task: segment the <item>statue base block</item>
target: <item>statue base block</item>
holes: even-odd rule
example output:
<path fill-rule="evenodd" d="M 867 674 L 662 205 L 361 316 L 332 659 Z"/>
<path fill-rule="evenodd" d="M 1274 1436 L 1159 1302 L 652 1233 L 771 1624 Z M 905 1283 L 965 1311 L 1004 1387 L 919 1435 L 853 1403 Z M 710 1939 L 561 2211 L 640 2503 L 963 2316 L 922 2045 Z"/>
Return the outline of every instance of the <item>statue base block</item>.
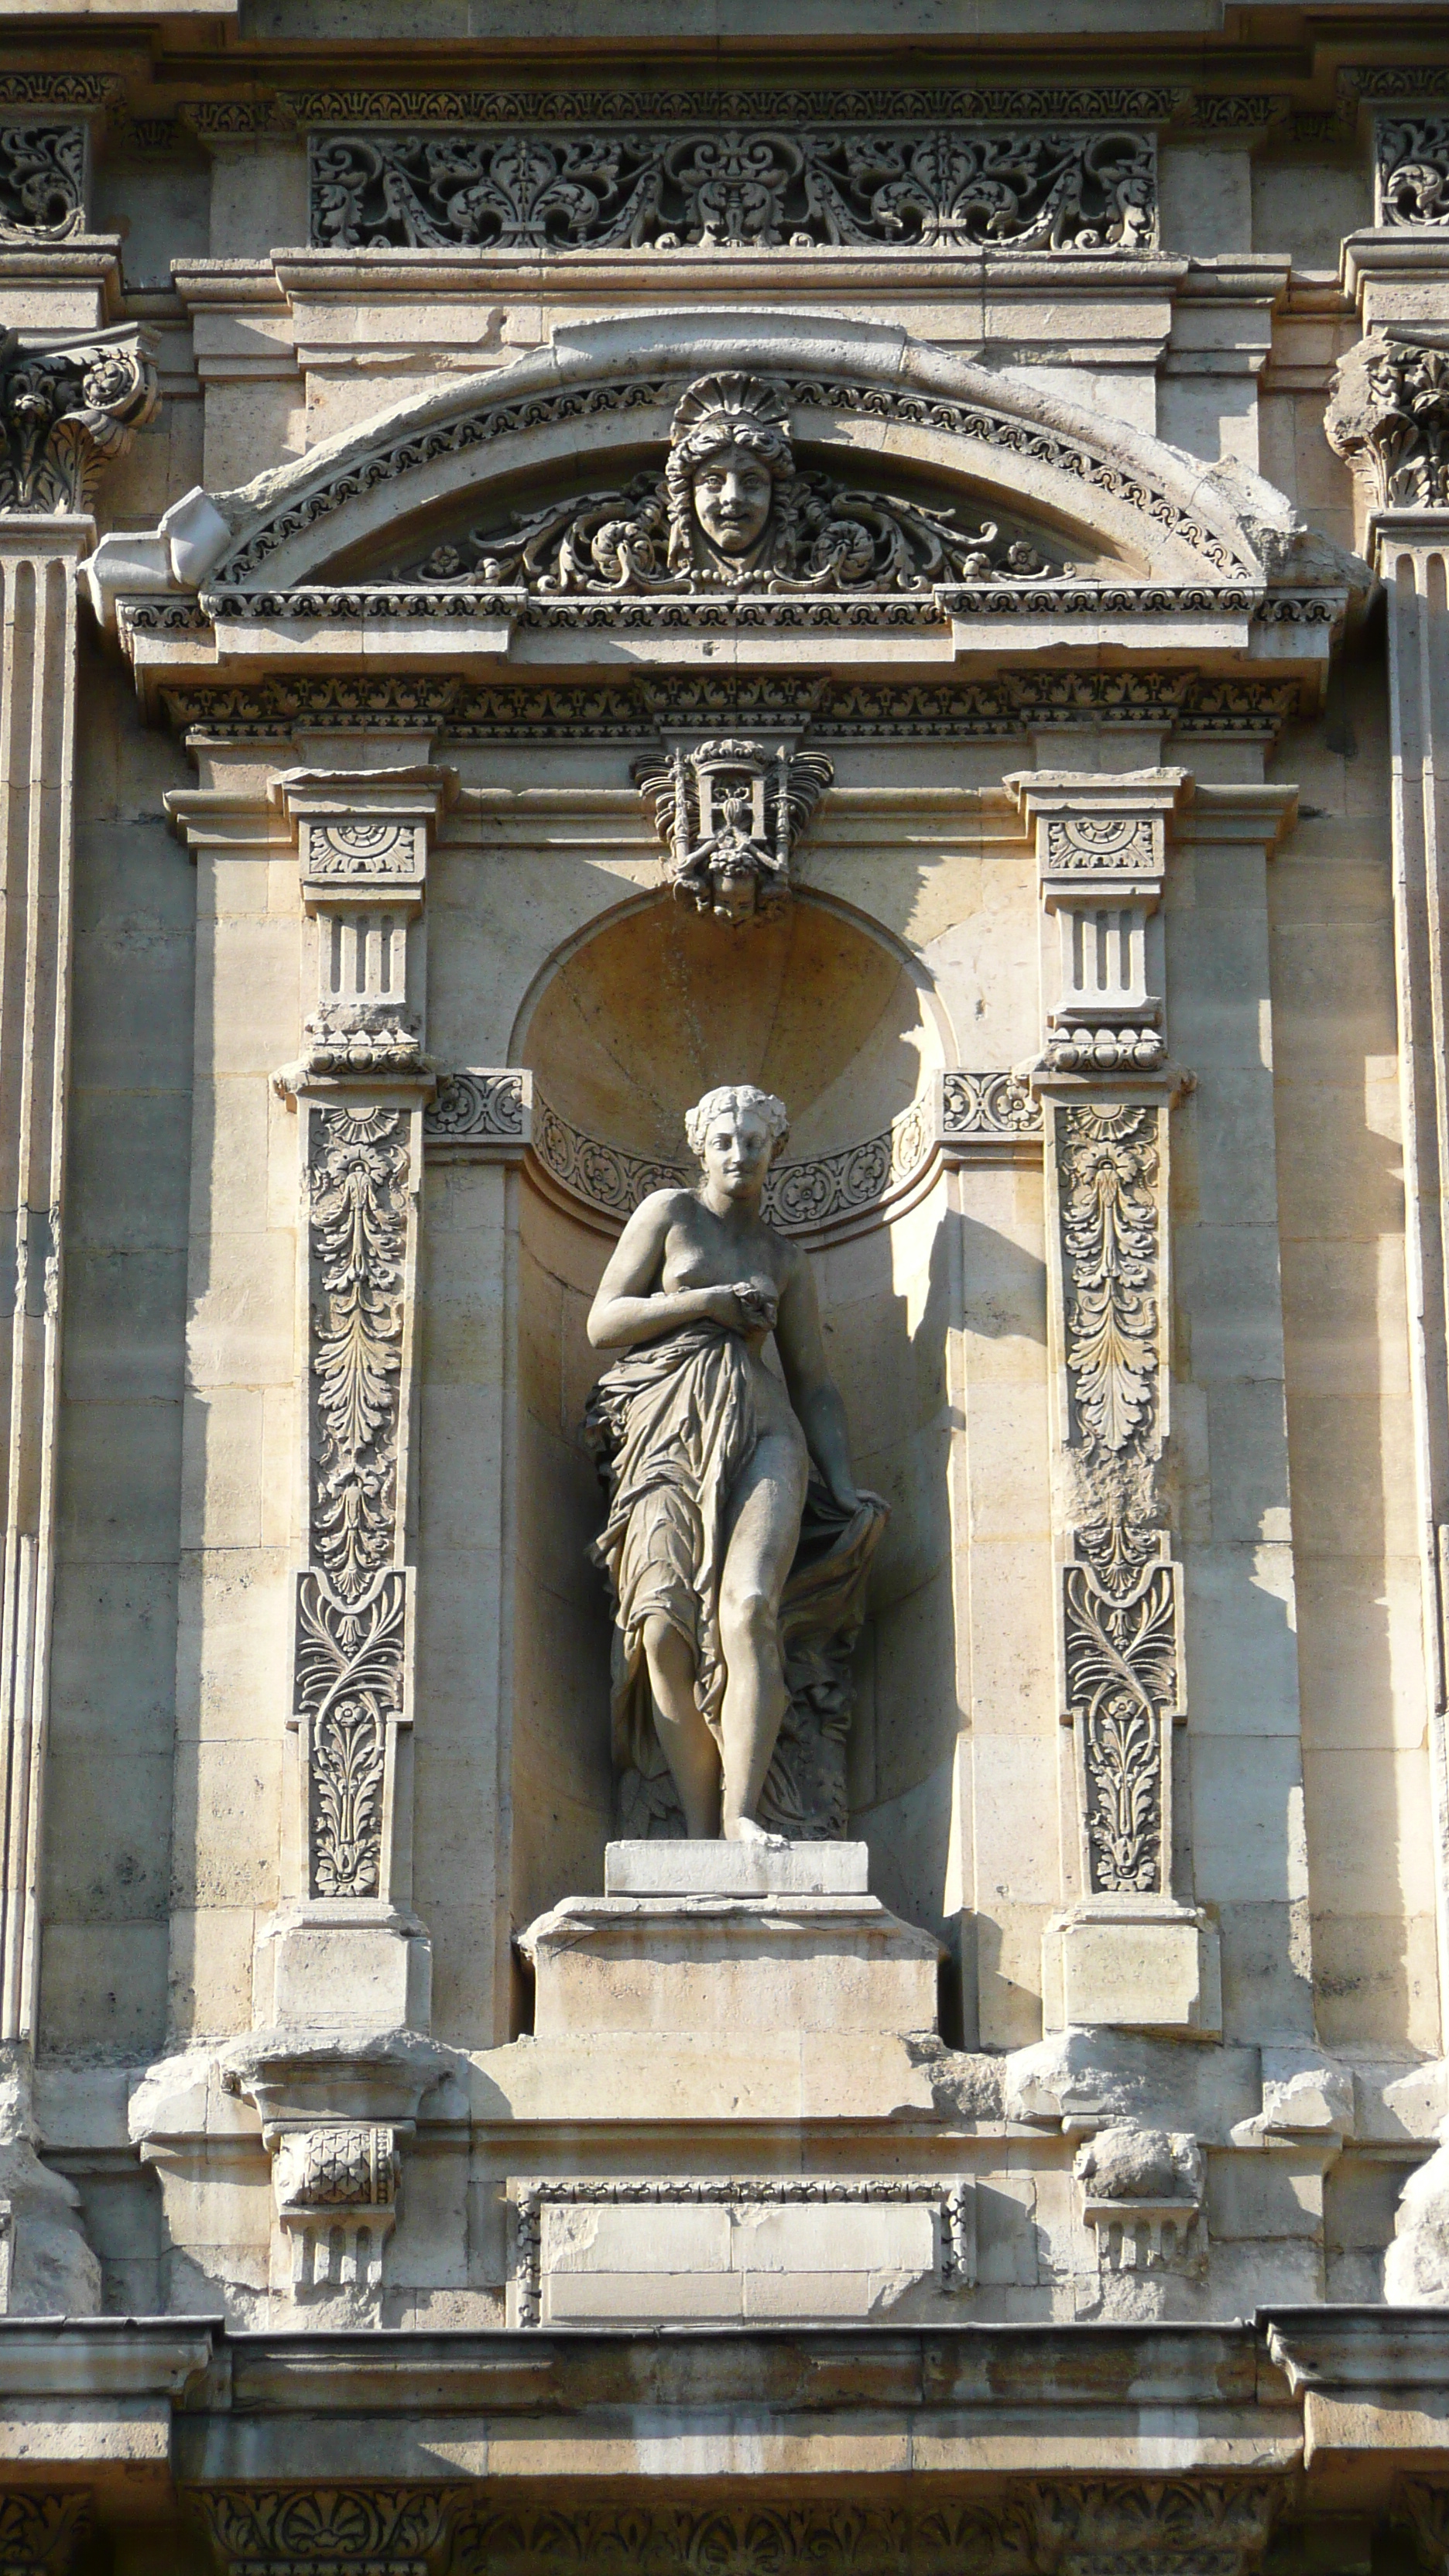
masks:
<path fill-rule="evenodd" d="M 772 1894 L 865 1896 L 868 1888 L 868 1846 L 858 1842 L 793 1842 L 783 1850 L 747 1843 L 718 1840 L 635 1840 L 610 1843 L 605 1851 L 605 1894 L 659 1897 L 685 1895 L 763 1896 Z"/>
<path fill-rule="evenodd" d="M 539 2040 L 577 2039 L 602 2033 L 773 2035 L 827 2030 L 830 2034 L 931 2032 L 936 2029 L 939 1945 L 933 1937 L 900 1921 L 866 1893 L 791 1893 L 739 1896 L 711 1892 L 568 1898 L 533 1923 L 518 1941 L 536 1976 L 535 2037 Z"/>

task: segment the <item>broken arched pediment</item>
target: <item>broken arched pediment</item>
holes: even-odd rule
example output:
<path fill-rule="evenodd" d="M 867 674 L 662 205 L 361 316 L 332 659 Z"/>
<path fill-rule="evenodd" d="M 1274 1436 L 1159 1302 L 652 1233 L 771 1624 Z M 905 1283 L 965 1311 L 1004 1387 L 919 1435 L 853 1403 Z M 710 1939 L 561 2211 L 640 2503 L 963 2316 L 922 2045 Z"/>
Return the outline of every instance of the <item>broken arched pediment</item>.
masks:
<path fill-rule="evenodd" d="M 545 350 L 406 402 L 218 500 L 234 537 L 207 584 L 217 596 L 295 591 L 321 582 L 372 585 L 425 575 L 428 559 L 466 528 L 500 535 L 559 496 L 620 493 L 664 468 L 681 399 L 697 379 L 738 373 L 769 383 L 788 442 L 809 453 L 809 470 L 844 492 L 954 511 L 967 541 L 934 565 L 916 530 L 903 541 L 914 572 L 933 582 L 1011 581 L 1010 544 L 1025 544 L 1056 571 L 1175 586 L 1258 584 L 1281 563 L 1295 532 L 1290 505 L 1254 476 L 1194 460 L 1118 420 L 1084 413 L 1019 372 L 992 371 L 895 330 L 809 315 L 690 313 L 562 327 Z M 805 563 L 783 577 L 828 590 L 830 562 L 876 572 L 890 539 L 867 550 L 858 531 L 813 529 Z M 494 552 L 504 586 L 528 588 L 534 573 L 507 544 Z M 664 529 L 660 577 L 682 573 Z M 1006 532 L 1006 545 L 973 543 L 984 521 Z M 599 568 L 583 576 L 619 587 Z M 641 587 L 657 575 L 640 563 Z"/>

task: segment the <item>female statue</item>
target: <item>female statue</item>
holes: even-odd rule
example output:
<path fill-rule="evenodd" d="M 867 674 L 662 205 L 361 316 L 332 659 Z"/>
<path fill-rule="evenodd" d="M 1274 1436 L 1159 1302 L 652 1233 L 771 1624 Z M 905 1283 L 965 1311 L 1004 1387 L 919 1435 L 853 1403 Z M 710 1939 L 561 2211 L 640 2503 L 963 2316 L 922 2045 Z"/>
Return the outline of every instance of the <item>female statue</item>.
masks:
<path fill-rule="evenodd" d="M 686 1135 L 703 1168 L 698 1188 L 655 1191 L 632 1215 L 600 1283 L 587 1323 L 592 1346 L 625 1354 L 606 1370 L 592 1396 L 587 1427 L 610 1489 L 610 1513 L 593 1555 L 609 1576 L 616 1606 L 613 1698 L 616 1760 L 647 1774 L 663 1749 L 691 1838 L 783 1843 L 760 1822 L 759 1806 L 793 1690 L 843 1722 L 849 1695 L 841 1661 L 859 1626 L 868 1561 L 887 1515 L 884 1503 L 854 1486 L 842 1401 L 826 1370 L 815 1291 L 806 1258 L 761 1219 L 761 1198 L 770 1161 L 789 1131 L 783 1102 L 749 1085 L 711 1090 L 686 1117 Z M 773 1331 L 785 1382 L 762 1359 Z"/>

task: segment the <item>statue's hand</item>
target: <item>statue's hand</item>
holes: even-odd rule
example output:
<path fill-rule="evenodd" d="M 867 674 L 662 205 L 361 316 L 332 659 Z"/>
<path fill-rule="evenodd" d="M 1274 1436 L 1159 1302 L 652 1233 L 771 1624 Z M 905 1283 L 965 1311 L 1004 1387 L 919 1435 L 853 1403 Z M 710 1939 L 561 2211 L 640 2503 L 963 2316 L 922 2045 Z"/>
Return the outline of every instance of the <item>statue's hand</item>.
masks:
<path fill-rule="evenodd" d="M 779 1296 L 775 1283 L 767 1277 L 757 1276 L 747 1281 L 735 1283 L 732 1293 L 743 1319 L 744 1328 L 747 1332 L 773 1330 L 777 1319 Z"/>

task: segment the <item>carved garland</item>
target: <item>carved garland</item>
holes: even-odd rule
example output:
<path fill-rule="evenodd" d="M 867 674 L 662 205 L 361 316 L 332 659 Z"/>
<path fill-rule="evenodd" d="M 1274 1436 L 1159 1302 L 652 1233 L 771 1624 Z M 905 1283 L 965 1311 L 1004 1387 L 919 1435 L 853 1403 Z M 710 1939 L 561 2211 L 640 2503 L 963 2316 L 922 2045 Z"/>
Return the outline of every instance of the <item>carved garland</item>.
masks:
<path fill-rule="evenodd" d="M 617 383 L 487 403 L 463 418 L 414 432 L 348 468 L 278 510 L 226 559 L 206 603 L 215 611 L 228 591 L 236 592 L 279 548 L 357 498 L 441 456 L 458 454 L 537 427 L 594 419 L 609 412 L 659 409 L 671 400 L 676 381 L 639 378 Z M 1228 546 L 1180 506 L 1111 457 L 1065 435 L 1002 416 L 979 405 L 882 386 L 792 376 L 776 380 L 787 408 L 853 414 L 935 429 L 1043 463 L 1123 502 L 1228 574 L 1242 577 L 1245 570 Z"/>
<path fill-rule="evenodd" d="M 525 126 L 502 133 L 331 134 L 311 137 L 309 202 L 312 243 L 338 249 L 472 245 L 502 250 L 750 248 L 902 245 L 976 251 L 1144 251 L 1157 244 L 1154 136 L 1122 129 L 975 131 L 956 123 L 889 133 L 716 121 L 702 132 L 612 130 L 587 134 Z"/>

